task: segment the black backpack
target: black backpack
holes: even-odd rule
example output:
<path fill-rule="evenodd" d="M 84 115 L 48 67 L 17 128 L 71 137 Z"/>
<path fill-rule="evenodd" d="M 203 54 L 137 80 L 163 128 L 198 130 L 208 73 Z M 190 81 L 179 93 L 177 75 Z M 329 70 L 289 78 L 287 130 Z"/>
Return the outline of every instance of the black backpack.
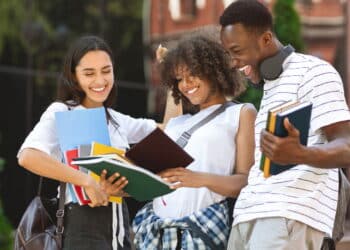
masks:
<path fill-rule="evenodd" d="M 336 212 L 334 224 L 333 229 L 332 236 L 327 236 L 324 238 L 321 250 L 335 250 L 336 243 L 340 241 L 344 235 L 346 216 L 348 206 L 350 198 L 350 185 L 349 181 L 344 173 L 342 169 L 339 169 L 339 180 L 338 199 Z"/>

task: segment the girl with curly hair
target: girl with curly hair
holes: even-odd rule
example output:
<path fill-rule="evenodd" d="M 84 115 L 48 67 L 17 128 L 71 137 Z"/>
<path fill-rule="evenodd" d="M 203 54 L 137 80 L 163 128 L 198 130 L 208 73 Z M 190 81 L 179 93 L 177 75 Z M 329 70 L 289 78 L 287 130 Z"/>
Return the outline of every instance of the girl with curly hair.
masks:
<path fill-rule="evenodd" d="M 254 161 L 254 123 L 256 115 L 256 111 L 252 104 L 240 104 L 231 102 L 227 105 L 228 99 L 237 97 L 244 88 L 238 72 L 232 69 L 230 56 L 218 43 L 206 37 L 197 35 L 183 40 L 178 43 L 177 47 L 168 51 L 162 60 L 160 66 L 163 82 L 171 89 L 176 102 L 182 101 L 190 106 L 192 112 L 171 119 L 165 128 L 165 132 L 176 141 L 182 133 L 225 104 L 227 108 L 213 119 L 196 130 L 192 135 L 184 148 L 195 160 L 186 168 L 181 167 L 165 170 L 159 175 L 172 184 L 173 192 L 155 199 L 138 212 L 133 222 L 133 227 L 135 234 L 134 242 L 137 249 L 226 249 L 231 223 L 232 211 L 228 208 L 234 204 L 228 201 L 227 197 L 236 198 L 242 187 L 246 185 L 248 172 Z"/>

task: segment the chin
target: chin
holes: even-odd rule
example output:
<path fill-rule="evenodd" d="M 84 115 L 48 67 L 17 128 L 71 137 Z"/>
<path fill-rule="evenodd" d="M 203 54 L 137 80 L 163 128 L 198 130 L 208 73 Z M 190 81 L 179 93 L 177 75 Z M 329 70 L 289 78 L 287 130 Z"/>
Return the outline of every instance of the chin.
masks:
<path fill-rule="evenodd" d="M 200 104 L 200 102 L 192 101 L 190 101 L 190 105 L 191 104 L 195 106 Z"/>

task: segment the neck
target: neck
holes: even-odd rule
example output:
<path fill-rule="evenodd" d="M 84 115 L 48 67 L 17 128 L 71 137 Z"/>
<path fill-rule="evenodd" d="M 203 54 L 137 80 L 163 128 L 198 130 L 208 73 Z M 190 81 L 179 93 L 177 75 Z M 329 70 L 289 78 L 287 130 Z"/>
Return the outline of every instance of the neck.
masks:
<path fill-rule="evenodd" d="M 212 101 L 205 103 L 201 104 L 200 106 L 200 110 L 207 108 L 213 105 L 220 104 L 222 104 L 226 102 L 226 98 L 225 97 L 222 97 L 218 98 Z"/>
<path fill-rule="evenodd" d="M 282 43 L 276 38 L 275 37 L 272 44 L 271 42 L 271 54 L 268 56 L 272 56 L 275 55 L 284 47 Z"/>

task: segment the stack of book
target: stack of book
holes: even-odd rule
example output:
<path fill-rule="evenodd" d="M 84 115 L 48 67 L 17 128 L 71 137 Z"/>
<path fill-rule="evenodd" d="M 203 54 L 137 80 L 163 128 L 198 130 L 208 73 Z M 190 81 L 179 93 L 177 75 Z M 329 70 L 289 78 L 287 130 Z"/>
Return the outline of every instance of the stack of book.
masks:
<path fill-rule="evenodd" d="M 104 108 L 96 108 L 94 109 L 78 109 L 70 111 L 56 112 L 55 115 L 55 120 L 59 143 L 64 156 L 64 162 L 68 165 L 77 170 L 87 172 L 87 171 L 72 163 L 72 160 L 80 156 L 86 156 L 83 151 L 79 150 L 81 145 L 91 144 L 92 141 L 98 141 L 106 145 L 110 145 L 110 141 Z M 87 205 L 90 201 L 82 187 L 67 183 L 68 191 L 73 202 L 78 203 L 81 205 Z M 110 197 L 110 201 L 121 202 L 121 197 Z M 98 180 L 99 176 L 92 176 Z"/>
<path fill-rule="evenodd" d="M 65 153 L 65 162 L 70 166 L 80 171 L 83 171 L 92 176 L 98 181 L 103 170 L 107 170 L 107 178 L 111 175 L 117 172 L 122 176 L 126 177 L 128 183 L 124 189 L 124 191 L 137 200 L 142 201 L 150 200 L 156 197 L 172 192 L 171 184 L 163 180 L 157 173 L 167 168 L 180 167 L 187 167 L 194 159 L 161 130 L 157 128 L 146 137 L 127 151 L 110 146 L 109 136 L 104 109 L 99 107 L 98 109 L 89 109 L 60 112 L 56 113 L 56 125 L 58 133 L 61 150 Z M 69 184 L 69 190 L 73 198 L 73 202 L 77 202 L 82 205 L 89 203 L 89 200 L 82 187 Z M 121 197 L 110 197 L 110 201 L 121 202 Z"/>
<path fill-rule="evenodd" d="M 286 137 L 288 133 L 284 126 L 283 122 L 285 118 L 288 118 L 290 122 L 295 128 L 299 130 L 300 134 L 299 138 L 302 145 L 307 145 L 310 122 L 312 107 L 312 103 L 308 102 L 301 102 L 297 100 L 295 101 L 290 101 L 277 106 L 269 110 L 267 119 L 266 130 L 275 135 L 281 137 Z M 295 166 L 297 164 L 282 165 L 271 161 L 269 158 L 262 154 L 260 164 L 260 168 L 263 172 L 265 178 L 270 177 L 269 176 L 278 174 Z"/>

